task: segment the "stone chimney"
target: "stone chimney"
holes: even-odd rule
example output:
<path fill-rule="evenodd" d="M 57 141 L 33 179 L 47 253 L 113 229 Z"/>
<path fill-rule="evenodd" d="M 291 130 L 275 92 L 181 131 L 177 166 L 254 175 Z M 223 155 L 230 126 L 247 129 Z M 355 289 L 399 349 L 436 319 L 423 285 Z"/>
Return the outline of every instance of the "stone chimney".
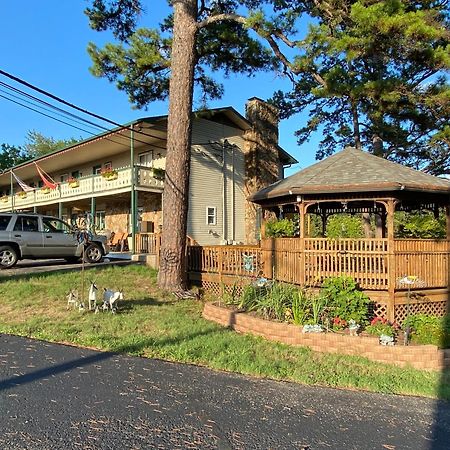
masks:
<path fill-rule="evenodd" d="M 245 158 L 245 193 L 247 197 L 261 189 L 279 180 L 281 176 L 281 165 L 279 157 L 278 144 L 278 132 L 279 114 L 277 108 L 258 98 L 254 97 L 248 100 L 246 107 L 246 118 L 252 124 L 252 128 L 244 133 L 245 142 L 244 150 Z M 246 223 L 246 239 L 249 244 L 256 243 L 260 224 L 257 217 L 261 218 L 260 207 L 248 201 L 247 200 L 245 213 Z"/>

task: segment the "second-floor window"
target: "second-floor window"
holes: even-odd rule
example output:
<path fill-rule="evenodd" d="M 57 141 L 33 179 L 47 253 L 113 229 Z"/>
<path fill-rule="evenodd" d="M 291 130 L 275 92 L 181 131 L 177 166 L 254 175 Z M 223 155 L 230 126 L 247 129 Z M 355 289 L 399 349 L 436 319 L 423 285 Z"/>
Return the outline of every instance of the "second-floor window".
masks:
<path fill-rule="evenodd" d="M 139 165 L 147 167 L 152 167 L 153 156 L 153 152 L 151 151 L 143 153 L 141 153 L 139 155 Z"/>

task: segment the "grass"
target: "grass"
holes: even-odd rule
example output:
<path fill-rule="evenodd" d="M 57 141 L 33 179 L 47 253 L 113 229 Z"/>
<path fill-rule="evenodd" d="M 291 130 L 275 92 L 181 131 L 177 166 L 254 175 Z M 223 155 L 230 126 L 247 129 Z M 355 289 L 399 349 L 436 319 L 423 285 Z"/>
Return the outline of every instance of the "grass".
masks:
<path fill-rule="evenodd" d="M 262 338 L 239 334 L 201 318 L 202 303 L 197 300 L 177 300 L 172 295 L 161 292 L 156 286 L 156 272 L 142 266 L 133 265 L 125 267 L 112 267 L 105 269 L 91 269 L 85 273 L 85 294 L 86 298 L 90 279 L 95 279 L 98 286 L 124 290 L 125 300 L 122 304 L 118 314 L 103 313 L 97 314 L 66 309 L 66 294 L 72 287 L 81 290 L 81 272 L 71 272 L 35 275 L 12 279 L 0 277 L 0 332 L 105 350 L 192 364 L 249 375 L 316 385 L 367 390 L 385 393 L 405 394 L 450 399 L 450 373 L 427 372 L 409 368 L 401 368 L 370 361 L 365 358 L 316 353 L 306 348 L 294 347 L 267 341 Z"/>

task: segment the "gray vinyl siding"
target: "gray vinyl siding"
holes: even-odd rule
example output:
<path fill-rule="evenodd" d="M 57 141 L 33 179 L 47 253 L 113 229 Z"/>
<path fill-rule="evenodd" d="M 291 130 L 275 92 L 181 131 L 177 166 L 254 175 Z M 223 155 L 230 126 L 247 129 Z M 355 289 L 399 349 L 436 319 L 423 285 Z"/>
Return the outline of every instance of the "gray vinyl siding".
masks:
<path fill-rule="evenodd" d="M 242 130 L 201 119 L 194 121 L 193 131 L 189 196 L 188 235 L 203 245 L 219 245 L 225 242 L 245 242 L 245 211 L 244 178 L 245 168 L 244 163 Z M 216 225 L 207 225 L 206 214 L 207 207 L 216 207 Z M 222 174 L 223 164 L 222 160 L 224 139 L 234 146 L 234 159 L 233 156 L 233 149 L 225 146 L 225 181 Z M 223 192 L 225 192 L 225 212 L 223 208 Z M 233 213 L 234 215 L 234 240 L 233 237 Z M 234 184 L 233 181 L 233 160 L 234 162 Z M 234 190 L 234 205 L 232 199 Z"/>

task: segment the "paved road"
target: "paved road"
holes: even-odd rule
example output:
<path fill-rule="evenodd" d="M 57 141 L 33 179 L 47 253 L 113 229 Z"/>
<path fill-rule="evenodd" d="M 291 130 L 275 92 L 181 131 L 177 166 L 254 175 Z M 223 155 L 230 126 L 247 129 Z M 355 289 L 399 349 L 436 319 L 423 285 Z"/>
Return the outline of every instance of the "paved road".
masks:
<path fill-rule="evenodd" d="M 227 373 L 217 372 L 198 367 L 92 351 L 4 335 L 0 335 L 0 449 L 189 449 L 450 449 L 450 404 L 425 399 L 326 389 L 245 377 Z"/>

